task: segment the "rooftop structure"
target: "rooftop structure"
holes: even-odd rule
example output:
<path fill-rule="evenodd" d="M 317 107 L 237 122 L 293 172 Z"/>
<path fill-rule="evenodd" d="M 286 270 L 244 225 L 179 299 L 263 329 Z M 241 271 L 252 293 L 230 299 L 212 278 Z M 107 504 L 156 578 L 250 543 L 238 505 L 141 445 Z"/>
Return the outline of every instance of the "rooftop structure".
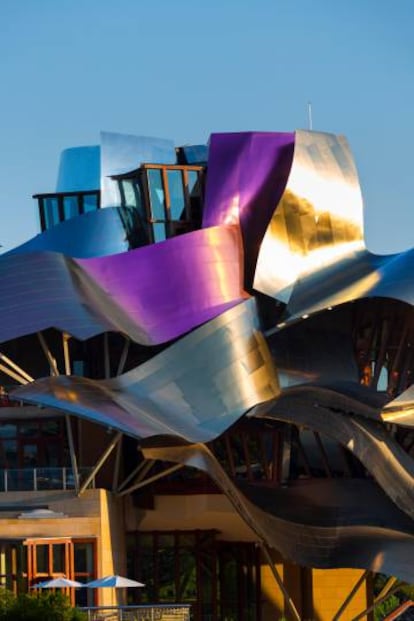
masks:
<path fill-rule="evenodd" d="M 174 147 L 173 141 L 102 133 L 100 146 L 69 149 L 62 154 L 56 192 L 37 194 L 41 233 L 0 258 L 2 301 L 0 308 L 0 380 L 5 388 L 0 416 L 0 555 L 4 584 L 16 588 L 60 575 L 82 581 L 116 573 L 144 582 L 147 588 L 127 594 L 145 603 L 191 603 L 194 620 L 266 621 L 286 611 L 292 618 L 352 618 L 371 605 L 367 576 L 378 571 L 413 583 L 414 509 L 413 309 L 413 251 L 390 256 L 375 256 L 364 247 L 362 194 L 352 156 L 344 137 L 308 131 L 290 133 L 250 132 L 211 135 L 208 146 Z M 72 593 L 81 604 L 106 603 L 105 594 Z"/>

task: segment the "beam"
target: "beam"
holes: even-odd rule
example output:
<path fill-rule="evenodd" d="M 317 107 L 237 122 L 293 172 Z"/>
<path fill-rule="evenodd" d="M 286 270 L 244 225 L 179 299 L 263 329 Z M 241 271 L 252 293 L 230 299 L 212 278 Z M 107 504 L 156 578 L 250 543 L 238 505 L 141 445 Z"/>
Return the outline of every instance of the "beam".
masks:
<path fill-rule="evenodd" d="M 155 462 L 155 460 L 145 460 L 140 462 L 136 468 L 130 473 L 118 487 L 116 491 L 118 493 L 137 475 L 139 474 L 138 481 L 142 480 L 142 479 L 148 472 Z"/>
<path fill-rule="evenodd" d="M 394 586 L 398 579 L 394 577 L 390 577 L 385 584 L 381 590 L 378 594 L 374 599 L 374 603 L 381 599 L 389 593 L 390 589 Z"/>
<path fill-rule="evenodd" d="M 118 432 L 114 438 L 110 442 L 108 446 L 103 453 L 94 467 L 92 471 L 86 479 L 82 485 L 79 490 L 78 495 L 79 496 L 83 493 L 101 468 L 112 452 L 122 437 L 122 432 Z"/>
<path fill-rule="evenodd" d="M 117 374 L 118 376 L 122 374 L 124 369 L 127 358 L 129 352 L 130 340 L 126 337 L 124 344 L 117 370 Z"/>
<path fill-rule="evenodd" d="M 277 583 L 285 598 L 286 602 L 295 621 L 301 621 L 301 618 L 297 609 L 278 572 L 268 548 L 264 542 L 261 542 L 260 545 L 275 579 Z"/>
<path fill-rule="evenodd" d="M 118 492 L 118 496 L 122 496 L 130 493 L 149 484 L 174 472 L 184 467 L 186 464 L 176 464 L 168 468 L 163 471 L 152 476 L 147 479 L 137 483 L 119 493 Z"/>
<path fill-rule="evenodd" d="M 358 621 L 362 619 L 367 618 L 367 615 L 371 612 L 381 603 L 401 588 L 402 584 L 398 584 L 398 585 L 388 591 L 387 594 L 380 598 L 375 599 L 373 604 L 371 605 L 362 612 L 352 619 L 351 621 Z"/>
<path fill-rule="evenodd" d="M 51 375 L 58 376 L 59 374 L 56 361 L 47 345 L 46 341 L 42 333 L 38 331 L 37 335 L 43 351 L 49 363 Z"/>
<path fill-rule="evenodd" d="M 103 336 L 104 344 L 104 368 L 105 378 L 108 379 L 110 378 L 110 366 L 109 345 L 109 339 L 108 334 L 106 331 Z"/>
<path fill-rule="evenodd" d="M 0 364 L 0 371 L 4 373 L 19 383 L 23 385 L 30 383 L 25 379 L 7 367 L 3 366 L 5 365 Z"/>
<path fill-rule="evenodd" d="M 119 476 L 121 460 L 122 450 L 122 442 L 119 442 L 116 448 L 115 463 L 113 476 L 112 491 L 116 491 L 118 486 L 119 480 Z"/>
<path fill-rule="evenodd" d="M 142 478 L 150 469 L 155 462 L 155 460 L 145 460 L 140 462 L 136 468 L 131 472 L 117 488 L 117 494 L 139 473 L 141 476 L 137 479 L 142 481 Z"/>
<path fill-rule="evenodd" d="M 67 375 L 71 375 L 70 353 L 69 350 L 69 341 L 71 337 L 66 333 L 62 333 L 62 341 L 64 358 L 65 370 L 65 374 Z"/>
<path fill-rule="evenodd" d="M 369 575 L 369 570 L 365 570 L 359 578 L 342 604 L 333 618 L 332 621 L 338 621 L 354 597 L 361 586 Z"/>
<path fill-rule="evenodd" d="M 9 358 L 4 354 L 0 352 L 0 360 L 1 360 L 7 364 L 15 371 L 24 379 L 27 380 L 27 383 L 35 381 L 34 380 L 34 378 L 24 371 L 20 366 L 15 363 Z"/>
<path fill-rule="evenodd" d="M 78 495 L 79 492 L 79 475 L 77 463 L 77 459 L 75 450 L 72 430 L 71 419 L 70 415 L 66 414 L 65 416 L 66 428 L 68 440 L 70 455 L 72 469 L 74 477 L 75 485 L 75 490 Z"/>

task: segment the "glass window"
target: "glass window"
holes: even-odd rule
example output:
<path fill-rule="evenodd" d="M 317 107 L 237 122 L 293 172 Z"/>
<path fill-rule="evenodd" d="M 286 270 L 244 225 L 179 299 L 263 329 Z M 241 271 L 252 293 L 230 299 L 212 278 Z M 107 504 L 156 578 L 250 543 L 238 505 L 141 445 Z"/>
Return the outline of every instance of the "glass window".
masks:
<path fill-rule="evenodd" d="M 148 169 L 148 180 L 150 197 L 152 218 L 156 220 L 165 220 L 165 212 L 164 207 L 165 199 L 162 179 L 161 170 L 157 169 Z"/>
<path fill-rule="evenodd" d="M 19 433 L 21 436 L 28 437 L 35 437 L 39 435 L 39 426 L 37 421 L 26 421 L 28 422 L 20 423 L 19 428 Z"/>
<path fill-rule="evenodd" d="M 194 194 L 199 195 L 198 173 L 197 172 L 193 170 L 189 170 L 187 173 L 188 181 L 188 192 L 190 196 Z"/>
<path fill-rule="evenodd" d="M 48 562 L 48 551 L 49 545 L 36 545 L 36 565 L 37 573 L 49 573 Z"/>
<path fill-rule="evenodd" d="M 32 468 L 38 466 L 38 448 L 37 444 L 24 444 L 22 448 L 23 456 L 23 468 Z"/>
<path fill-rule="evenodd" d="M 60 442 L 52 441 L 48 441 L 44 446 L 44 463 L 49 467 L 57 467 L 61 466 L 64 455 L 62 455 L 62 447 Z"/>
<path fill-rule="evenodd" d="M 4 465 L 9 468 L 16 468 L 18 463 L 17 456 L 17 442 L 14 440 L 4 440 L 0 443 L 3 450 L 3 458 L 6 462 Z"/>
<path fill-rule="evenodd" d="M 157 242 L 164 241 L 167 237 L 166 231 L 166 227 L 164 223 L 155 223 L 151 226 L 153 227 L 154 241 Z"/>
<path fill-rule="evenodd" d="M 83 209 L 84 213 L 97 210 L 99 205 L 98 204 L 98 194 L 86 194 L 88 195 L 83 195 Z"/>
<path fill-rule="evenodd" d="M 179 220 L 185 217 L 185 203 L 183 182 L 181 170 L 167 170 L 168 187 L 170 203 L 170 220 Z"/>
<path fill-rule="evenodd" d="M 64 219 L 66 220 L 70 219 L 79 215 L 79 211 L 78 196 L 65 196 L 63 200 L 64 215 Z"/>
<path fill-rule="evenodd" d="M 16 425 L 11 423 L 4 423 L 0 425 L 0 438 L 12 438 L 16 436 Z"/>
<path fill-rule="evenodd" d="M 43 203 L 44 214 L 45 224 L 46 229 L 48 229 L 59 223 L 59 214 L 58 201 L 57 197 L 51 197 L 49 198 L 44 198 Z"/>
<path fill-rule="evenodd" d="M 141 206 L 141 195 L 139 186 L 137 181 L 131 180 L 122 180 L 122 190 L 124 199 L 123 206 L 138 208 L 142 207 Z"/>
<path fill-rule="evenodd" d="M 59 422 L 55 420 L 48 420 L 50 421 L 45 421 L 41 423 L 41 426 L 42 434 L 49 436 L 53 436 L 60 435 L 61 433 L 61 426 Z"/>
<path fill-rule="evenodd" d="M 53 552 L 53 573 L 65 573 L 65 544 L 55 544 L 52 546 Z"/>

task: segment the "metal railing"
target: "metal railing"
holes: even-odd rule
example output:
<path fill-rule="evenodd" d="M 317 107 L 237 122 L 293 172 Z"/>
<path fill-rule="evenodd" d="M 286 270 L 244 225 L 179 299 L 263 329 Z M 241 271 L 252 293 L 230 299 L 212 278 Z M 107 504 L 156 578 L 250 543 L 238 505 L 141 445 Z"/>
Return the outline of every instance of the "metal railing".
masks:
<path fill-rule="evenodd" d="M 86 613 L 88 621 L 190 621 L 190 616 L 191 606 L 188 604 L 154 604 L 156 605 L 116 606 L 103 606 L 79 608 Z"/>
<path fill-rule="evenodd" d="M 0 469 L 0 492 L 25 491 L 54 490 L 71 490 L 75 489 L 75 477 L 72 468 L 59 467 L 49 468 L 4 469 Z M 79 468 L 78 473 L 80 483 L 87 478 L 93 468 Z M 92 489 L 95 485 L 93 479 L 88 487 Z"/>

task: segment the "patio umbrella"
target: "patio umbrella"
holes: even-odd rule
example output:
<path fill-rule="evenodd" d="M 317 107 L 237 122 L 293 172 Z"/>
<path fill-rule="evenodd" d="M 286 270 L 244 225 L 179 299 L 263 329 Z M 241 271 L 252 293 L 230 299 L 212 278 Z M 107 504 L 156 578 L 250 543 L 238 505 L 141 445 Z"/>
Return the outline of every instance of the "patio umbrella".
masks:
<path fill-rule="evenodd" d="M 117 575 L 110 575 L 108 576 L 94 580 L 85 584 L 86 587 L 91 588 L 110 588 L 114 589 L 123 588 L 144 587 L 145 585 L 135 580 L 133 580 Z M 111 597 L 113 598 L 113 594 Z"/>
<path fill-rule="evenodd" d="M 145 585 L 135 580 L 130 579 L 117 575 L 110 575 L 105 577 L 89 582 L 84 585 L 89 588 L 121 588 L 140 587 L 144 587 Z"/>
<path fill-rule="evenodd" d="M 71 580 L 64 577 L 60 577 L 35 584 L 31 588 L 41 589 L 46 588 L 73 588 L 84 587 L 85 585 L 77 581 Z"/>

